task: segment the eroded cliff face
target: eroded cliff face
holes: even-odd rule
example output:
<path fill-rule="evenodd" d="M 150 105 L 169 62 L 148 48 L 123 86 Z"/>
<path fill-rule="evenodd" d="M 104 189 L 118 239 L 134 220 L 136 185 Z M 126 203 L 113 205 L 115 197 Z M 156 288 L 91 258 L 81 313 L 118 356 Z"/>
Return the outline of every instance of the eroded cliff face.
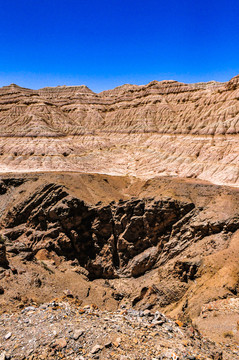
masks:
<path fill-rule="evenodd" d="M 181 220 L 180 224 L 185 222 L 184 218 L 195 206 L 191 203 L 183 203 L 176 200 L 166 199 L 157 201 L 152 199 L 134 199 L 117 203 L 113 202 L 106 206 L 89 206 L 79 199 L 70 195 L 63 187 L 52 184 L 48 184 L 39 188 L 27 199 L 21 200 L 2 217 L 1 227 L 3 228 L 3 235 L 13 241 L 11 251 L 18 253 L 23 250 L 27 252 L 27 259 L 32 259 L 39 250 L 45 249 L 72 260 L 77 259 L 80 265 L 88 270 L 90 278 L 113 278 L 123 276 L 138 276 L 153 268 L 160 256 L 162 262 L 162 256 L 165 245 L 169 243 L 172 227 L 176 238 L 178 232 L 176 224 Z M 175 247 L 170 256 L 177 251 Z M 188 236 L 187 240 L 190 241 L 192 237 Z M 188 220 L 194 213 L 190 213 Z"/>
<path fill-rule="evenodd" d="M 214 82 L 193 84 L 185 84 L 174 81 L 152 82 L 145 86 L 125 85 L 96 95 L 85 86 L 48 88 L 37 90 L 24 89 L 14 85 L 7 86 L 0 89 L 0 172 L 19 171 L 73 171 L 142 177 L 169 176 L 198 178 L 218 184 L 239 185 L 239 100 L 239 75 L 226 83 L 218 83 Z"/>

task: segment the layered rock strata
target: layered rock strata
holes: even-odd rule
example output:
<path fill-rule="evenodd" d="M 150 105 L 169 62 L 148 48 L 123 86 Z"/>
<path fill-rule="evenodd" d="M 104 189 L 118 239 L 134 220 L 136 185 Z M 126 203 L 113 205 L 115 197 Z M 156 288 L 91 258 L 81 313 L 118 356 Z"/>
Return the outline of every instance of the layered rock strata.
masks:
<path fill-rule="evenodd" d="M 214 82 L 193 84 L 185 84 L 174 81 L 152 82 L 145 86 L 125 85 L 96 95 L 85 86 L 48 88 L 33 90 L 21 88 L 13 84 L 0 89 L 0 172 L 31 171 L 70 171 L 102 173 L 114 175 L 127 175 L 141 177 L 168 176 L 197 178 L 220 184 L 238 186 L 239 182 L 239 114 L 239 75 L 225 83 Z"/>

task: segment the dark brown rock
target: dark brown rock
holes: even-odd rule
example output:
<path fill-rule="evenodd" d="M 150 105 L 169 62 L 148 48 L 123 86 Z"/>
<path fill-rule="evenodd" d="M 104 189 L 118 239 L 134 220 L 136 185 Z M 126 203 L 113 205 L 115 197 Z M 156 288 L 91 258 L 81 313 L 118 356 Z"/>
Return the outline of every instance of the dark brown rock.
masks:
<path fill-rule="evenodd" d="M 9 264 L 6 254 L 6 247 L 4 243 L 0 242 L 0 266 L 4 268 L 8 268 Z"/>

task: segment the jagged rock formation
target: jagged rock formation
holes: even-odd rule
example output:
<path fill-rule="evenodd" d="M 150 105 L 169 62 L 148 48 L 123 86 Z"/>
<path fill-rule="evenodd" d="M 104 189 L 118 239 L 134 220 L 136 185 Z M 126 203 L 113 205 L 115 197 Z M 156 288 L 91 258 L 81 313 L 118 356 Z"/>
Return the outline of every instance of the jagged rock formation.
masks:
<path fill-rule="evenodd" d="M 23 89 L 13 84 L 0 89 L 0 172 L 19 171 L 73 171 L 122 175 L 131 175 L 139 177 L 170 176 L 199 178 L 218 184 L 239 185 L 239 137 L 239 75 L 226 83 L 218 83 L 214 82 L 193 84 L 185 84 L 174 81 L 152 82 L 145 86 L 125 85 L 115 89 L 96 94 L 85 86 L 46 88 L 38 90 Z"/>
<path fill-rule="evenodd" d="M 126 275 L 131 276 L 138 276 L 143 274 L 154 266 L 159 257 L 163 258 L 165 244 L 169 242 L 172 229 L 175 237 L 178 235 L 177 225 L 181 219 L 181 225 L 186 221 L 185 217 L 195 206 L 191 203 L 184 203 L 168 199 L 157 201 L 149 199 L 122 201 L 118 203 L 114 202 L 107 206 L 89 206 L 79 199 L 72 197 L 63 187 L 52 184 L 48 184 L 39 188 L 29 198 L 22 200 L 11 209 L 2 217 L 1 226 L 4 230 L 4 235 L 13 241 L 11 251 L 17 253 L 26 250 L 28 259 L 32 259 L 37 252 L 42 249 L 55 252 L 59 255 L 63 255 L 68 259 L 78 259 L 80 265 L 88 269 L 90 278 L 112 278 Z M 192 236 L 186 239 L 189 243 Z M 175 251 L 170 253 L 174 256 Z"/>

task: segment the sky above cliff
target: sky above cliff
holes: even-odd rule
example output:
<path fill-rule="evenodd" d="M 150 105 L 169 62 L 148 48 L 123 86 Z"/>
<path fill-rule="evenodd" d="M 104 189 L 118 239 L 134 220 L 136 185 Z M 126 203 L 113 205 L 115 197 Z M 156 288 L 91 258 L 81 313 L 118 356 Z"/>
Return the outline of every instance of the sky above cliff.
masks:
<path fill-rule="evenodd" d="M 85 84 L 97 92 L 126 83 L 143 84 L 155 80 L 172 79 L 184 82 L 193 82 L 214 80 L 226 81 L 239 73 L 239 0 L 216 1 L 194 0 L 141 0 L 84 0 L 0 0 L 0 86 L 16 83 L 21 86 L 33 88 L 48 86 Z"/>

